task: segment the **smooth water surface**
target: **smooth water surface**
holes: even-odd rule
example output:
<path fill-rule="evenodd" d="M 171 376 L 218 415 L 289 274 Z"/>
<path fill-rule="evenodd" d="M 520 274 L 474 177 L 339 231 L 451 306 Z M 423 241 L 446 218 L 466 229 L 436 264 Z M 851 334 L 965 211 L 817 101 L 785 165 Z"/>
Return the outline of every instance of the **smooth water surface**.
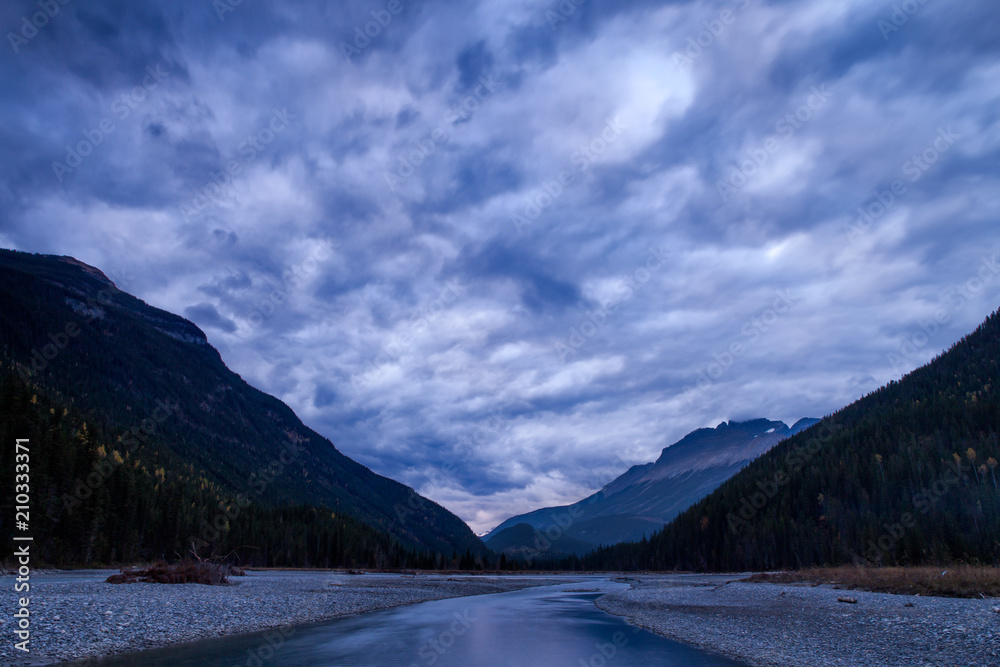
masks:
<path fill-rule="evenodd" d="M 597 608 L 593 602 L 600 594 L 625 587 L 602 577 L 506 593 L 434 601 L 294 628 L 287 638 L 276 631 L 209 640 L 102 660 L 101 666 L 186 667 L 329 667 L 344 665 L 423 667 L 582 667 L 625 666 L 730 667 L 742 664 L 682 645 L 633 627 Z"/>

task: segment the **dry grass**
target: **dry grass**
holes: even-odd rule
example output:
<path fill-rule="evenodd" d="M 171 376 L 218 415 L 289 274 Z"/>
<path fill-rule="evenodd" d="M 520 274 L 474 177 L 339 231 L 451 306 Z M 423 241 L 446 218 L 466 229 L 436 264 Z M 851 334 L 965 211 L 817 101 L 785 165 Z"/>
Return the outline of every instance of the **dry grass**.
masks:
<path fill-rule="evenodd" d="M 851 589 L 895 594 L 966 598 L 1000 597 L 1000 568 L 961 565 L 938 567 L 894 567 L 876 568 L 856 567 L 814 568 L 796 571 L 754 574 L 744 581 L 758 583 L 803 583 L 816 585 L 829 584 L 838 589 Z"/>
<path fill-rule="evenodd" d="M 143 569 L 128 567 L 122 568 L 120 574 L 110 576 L 105 582 L 115 584 L 124 584 L 140 582 L 150 583 L 179 584 L 192 583 L 210 585 L 223 585 L 228 584 L 228 576 L 244 576 L 246 572 L 236 567 L 205 561 L 194 561 L 188 560 L 171 564 L 161 561 L 156 562 Z"/>

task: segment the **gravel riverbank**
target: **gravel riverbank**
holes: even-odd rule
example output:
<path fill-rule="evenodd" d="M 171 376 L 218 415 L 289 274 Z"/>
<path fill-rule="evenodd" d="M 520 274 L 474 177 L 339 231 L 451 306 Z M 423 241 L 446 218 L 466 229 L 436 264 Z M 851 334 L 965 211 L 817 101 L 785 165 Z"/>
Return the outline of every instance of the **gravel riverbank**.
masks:
<path fill-rule="evenodd" d="M 624 579 L 632 588 L 601 596 L 596 606 L 663 636 L 761 667 L 882 666 L 996 667 L 1000 660 L 1000 601 L 899 596 L 801 585 L 752 584 L 735 581 L 740 575 L 631 575 Z M 32 574 L 30 661 L 7 641 L 0 643 L 0 667 L 53 664 L 295 624 L 301 624 L 431 600 L 500 592 L 567 582 L 567 577 L 349 574 L 330 572 L 265 571 L 234 578 L 231 586 L 135 584 L 111 585 L 103 582 L 113 571 Z M 12 577 L 1 578 L 5 608 L 14 609 Z M 0 633 L 13 636 L 13 618 L 0 616 Z M 838 602 L 837 597 L 855 598 L 856 604 Z"/>
<path fill-rule="evenodd" d="M 134 584 L 111 585 L 103 582 L 114 570 L 62 573 L 32 574 L 30 657 L 13 648 L 13 620 L 9 613 L 0 617 L 0 633 L 5 637 L 0 646 L 0 667 L 42 665 L 133 651 L 211 637 L 258 631 L 290 624 L 300 624 L 437 599 L 502 592 L 567 581 L 533 577 L 503 576 L 346 574 L 329 572 L 255 571 L 244 577 L 233 577 L 229 586 Z M 5 610 L 14 610 L 13 577 L 1 577 Z"/>
<path fill-rule="evenodd" d="M 670 638 L 761 667 L 878 666 L 903 667 L 928 666 L 995 667 L 1000 664 L 1000 620 L 1000 601 L 904 596 L 832 589 L 826 586 L 755 584 L 734 582 L 740 575 L 642 575 L 625 579 L 632 589 L 611 593 L 596 600 L 599 608 L 628 619 L 631 623 Z M 837 601 L 840 596 L 856 599 L 854 604 Z"/>

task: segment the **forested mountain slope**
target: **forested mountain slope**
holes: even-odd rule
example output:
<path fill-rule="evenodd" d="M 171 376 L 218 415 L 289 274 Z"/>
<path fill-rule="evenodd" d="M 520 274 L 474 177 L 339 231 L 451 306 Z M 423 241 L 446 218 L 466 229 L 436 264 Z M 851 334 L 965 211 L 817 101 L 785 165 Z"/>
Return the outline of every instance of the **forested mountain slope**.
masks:
<path fill-rule="evenodd" d="M 531 553 L 533 549 L 540 556 L 567 550 L 580 555 L 598 546 L 638 540 L 659 530 L 674 517 L 708 494 L 750 462 L 786 438 L 815 423 L 817 419 L 801 419 L 791 427 L 780 421 L 757 419 L 743 422 L 723 422 L 714 428 L 700 428 L 663 449 L 657 461 L 633 467 L 594 494 L 572 505 L 544 508 L 510 518 L 498 526 L 486 539 L 487 545 L 496 551 Z M 506 530 L 527 523 L 544 536 L 532 536 L 528 542 L 517 543 L 514 535 L 529 536 L 523 529 L 512 533 Z M 543 535 L 559 535 L 559 545 Z"/>
<path fill-rule="evenodd" d="M 927 365 L 853 403 L 809 429 L 779 444 L 681 515 L 649 540 L 600 550 L 585 558 L 587 567 L 722 570 L 737 571 L 847 563 L 904 564 L 967 562 L 997 563 L 1000 558 L 1000 449 L 1000 430 L 1000 313 L 994 313 L 975 331 Z"/>
<path fill-rule="evenodd" d="M 227 367 L 201 331 L 190 321 L 150 306 L 115 287 L 100 271 L 67 257 L 42 256 L 0 250 L 0 364 L 19 375 L 34 393 L 44 394 L 58 412 L 64 408 L 104 428 L 100 441 L 84 445 L 72 435 L 69 441 L 91 447 L 103 447 L 106 456 L 162 457 L 189 471 L 186 484 L 204 485 L 231 501 L 243 493 L 260 508 L 315 507 L 354 518 L 395 537 L 408 548 L 445 553 L 488 554 L 486 547 L 458 517 L 395 481 L 380 476 L 340 453 L 331 442 L 303 424 L 286 404 L 248 385 Z M 110 517 L 99 517 L 94 529 L 98 534 L 113 522 Z M 153 530 L 146 524 L 130 526 L 144 536 Z M 161 495 L 142 500 L 160 504 Z M 172 482 L 162 481 L 159 488 L 169 488 Z M 214 503 L 208 496 L 196 502 Z"/>
<path fill-rule="evenodd" d="M 0 368 L 0 469 L 13 472 L 0 478 L 0 491 L 5 499 L 15 499 L 15 463 L 27 461 L 28 529 L 20 532 L 14 524 L 14 508 L 5 501 L 0 518 L 0 534 L 31 535 L 34 561 L 43 565 L 65 565 L 127 563 L 190 555 L 192 548 L 200 557 L 223 556 L 245 565 L 319 567 L 434 567 L 445 563 L 429 553 L 407 549 L 396 540 L 341 512 L 302 506 L 277 508 L 260 502 L 240 503 L 193 466 L 173 457 L 155 435 L 135 450 L 115 449 L 117 431 L 92 418 L 86 421 L 76 409 L 45 397 L 6 367 Z M 20 438 L 28 457 L 15 460 L 15 441 Z"/>

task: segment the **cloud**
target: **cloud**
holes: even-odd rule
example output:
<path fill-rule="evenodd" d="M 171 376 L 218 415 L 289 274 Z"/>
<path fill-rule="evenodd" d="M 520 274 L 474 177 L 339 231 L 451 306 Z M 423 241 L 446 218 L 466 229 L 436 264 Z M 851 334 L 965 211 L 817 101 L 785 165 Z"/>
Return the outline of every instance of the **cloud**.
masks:
<path fill-rule="evenodd" d="M 343 54 L 379 7 L 303 0 L 293 3 L 241 3 L 220 16 L 209 2 L 68 4 L 17 51 L 3 51 L 0 139 L 0 245 L 72 256 L 105 269 L 123 289 L 199 323 L 235 372 L 282 399 L 350 456 L 441 501 L 481 531 L 518 512 L 579 499 L 695 428 L 738 417 L 796 418 L 827 414 L 931 358 L 997 308 L 1000 280 L 973 280 L 998 251 L 995 229 L 1000 206 L 1000 124 L 997 120 L 1000 10 L 986 0 L 950 5 L 926 3 L 887 34 L 878 22 L 893 19 L 892 2 L 585 2 L 558 21 L 547 15 L 558 2 L 410 3 L 350 58 Z M 0 24 L 14 32 L 38 5 L 27 0 L 3 5 Z M 52 164 L 87 151 L 61 179 Z"/>
<path fill-rule="evenodd" d="M 232 333 L 236 331 L 236 326 L 233 321 L 220 315 L 214 306 L 209 303 L 204 302 L 185 308 L 184 316 L 191 320 L 207 326 L 216 328 L 227 333 Z"/>

